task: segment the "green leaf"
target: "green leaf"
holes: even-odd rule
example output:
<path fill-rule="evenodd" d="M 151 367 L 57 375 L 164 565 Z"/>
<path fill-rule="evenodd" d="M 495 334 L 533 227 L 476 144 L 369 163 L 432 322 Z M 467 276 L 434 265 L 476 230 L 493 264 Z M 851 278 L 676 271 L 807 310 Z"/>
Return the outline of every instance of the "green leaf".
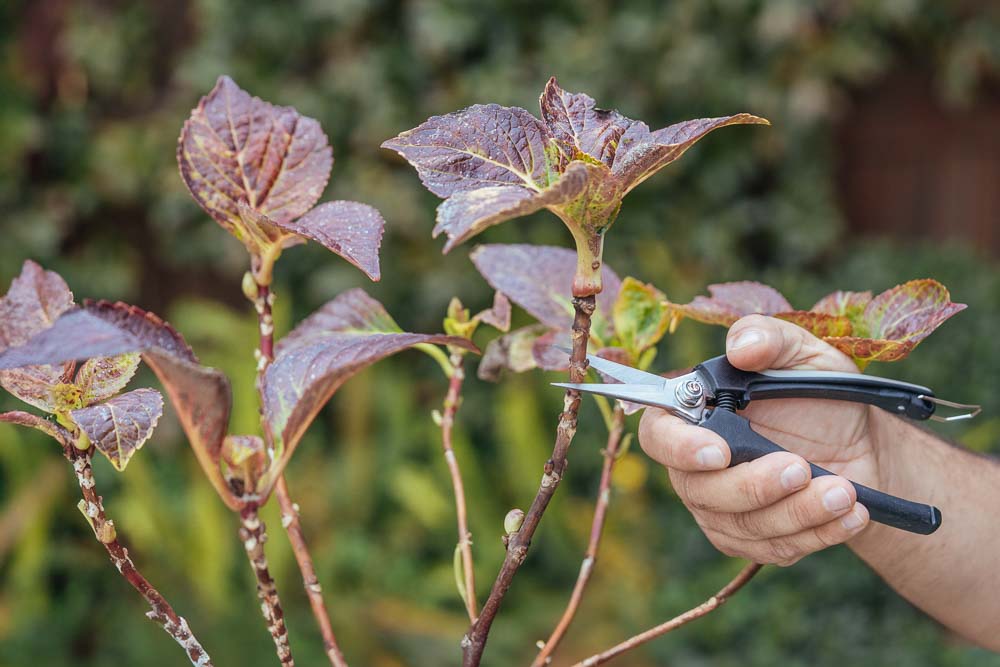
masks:
<path fill-rule="evenodd" d="M 71 419 L 87 436 L 96 449 L 106 456 L 117 470 L 123 471 L 131 458 L 151 436 L 163 410 L 163 399 L 158 391 L 148 388 L 141 388 L 115 397 L 102 404 L 87 407 L 70 412 Z"/>
<path fill-rule="evenodd" d="M 639 281 L 631 277 L 626 277 L 623 283 L 613 310 L 613 317 L 615 334 L 622 345 L 629 353 L 632 359 L 638 359 L 643 352 L 656 344 L 666 332 L 670 321 L 668 308 L 665 304 L 665 295 L 653 286 Z"/>

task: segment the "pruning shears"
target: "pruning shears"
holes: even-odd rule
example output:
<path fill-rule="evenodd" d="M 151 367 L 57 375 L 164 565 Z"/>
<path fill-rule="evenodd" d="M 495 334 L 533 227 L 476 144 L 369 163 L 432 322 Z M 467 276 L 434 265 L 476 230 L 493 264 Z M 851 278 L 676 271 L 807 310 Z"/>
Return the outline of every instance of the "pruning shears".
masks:
<path fill-rule="evenodd" d="M 724 355 L 700 363 L 689 373 L 670 379 L 588 354 L 590 366 L 614 382 L 588 384 L 552 383 L 558 386 L 665 409 L 688 422 L 716 432 L 726 440 L 731 450 L 731 467 L 785 449 L 753 430 L 748 420 L 735 412 L 755 400 L 782 398 L 813 398 L 839 400 L 869 404 L 895 414 L 917 420 L 951 421 L 972 418 L 980 412 L 980 406 L 960 404 L 936 398 L 930 388 L 886 378 L 844 372 L 792 370 L 743 371 L 732 366 Z M 942 516 L 938 508 L 887 494 L 851 481 L 857 492 L 857 500 L 868 509 L 871 520 L 906 531 L 926 535 L 935 532 L 941 526 Z M 937 406 L 968 410 L 964 413 L 946 417 L 935 414 Z M 834 474 L 810 462 L 813 477 Z"/>

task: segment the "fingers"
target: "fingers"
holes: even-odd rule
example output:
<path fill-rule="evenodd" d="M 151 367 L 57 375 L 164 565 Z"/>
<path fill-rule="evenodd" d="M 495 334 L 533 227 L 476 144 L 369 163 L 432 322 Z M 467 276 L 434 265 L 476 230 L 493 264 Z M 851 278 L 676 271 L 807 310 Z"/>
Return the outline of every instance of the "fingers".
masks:
<path fill-rule="evenodd" d="M 857 366 L 845 355 L 799 326 L 783 320 L 759 315 L 750 315 L 739 320 L 731 327 L 727 336 L 727 357 L 733 365 L 744 370 L 784 369 L 788 368 L 850 372 L 858 372 Z"/>
<path fill-rule="evenodd" d="M 849 514 L 857 501 L 853 486 L 845 479 L 834 476 L 822 476 L 808 482 L 797 491 L 757 510 L 729 512 L 713 512 L 711 516 L 705 517 L 705 521 L 712 524 L 713 529 L 730 537 L 747 540 L 759 540 L 790 536 L 822 526 L 839 517 Z"/>
<path fill-rule="evenodd" d="M 640 444 L 647 455 L 668 468 L 683 471 L 699 471 L 720 470 L 726 468 L 730 462 L 730 450 L 724 439 L 714 432 L 685 422 L 678 417 L 658 408 L 647 408 L 640 422 L 639 433 Z"/>
<path fill-rule="evenodd" d="M 835 545 L 845 543 L 865 529 L 870 521 L 869 512 L 863 505 L 855 503 L 848 513 L 819 526 L 801 531 L 793 535 L 753 541 L 736 538 L 714 531 L 710 525 L 702 525 L 703 529 L 716 548 L 730 556 L 742 558 L 764 564 L 775 564 L 781 566 L 790 566 L 809 554 Z"/>

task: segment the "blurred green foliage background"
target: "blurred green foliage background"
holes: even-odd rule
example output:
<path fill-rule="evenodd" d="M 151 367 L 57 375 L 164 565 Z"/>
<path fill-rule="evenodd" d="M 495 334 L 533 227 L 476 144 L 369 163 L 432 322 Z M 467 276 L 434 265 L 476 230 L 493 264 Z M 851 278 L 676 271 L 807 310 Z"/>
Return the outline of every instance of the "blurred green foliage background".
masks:
<path fill-rule="evenodd" d="M 380 142 L 432 115 L 487 101 L 537 109 L 536 99 L 549 75 L 657 128 L 677 120 L 747 111 L 771 118 L 773 128 L 725 128 L 630 196 L 606 247 L 608 263 L 684 301 L 715 281 L 756 278 L 776 286 L 803 308 L 833 288 L 882 290 L 910 278 L 935 276 L 969 307 L 899 365 L 876 365 L 872 371 L 931 385 L 947 398 L 984 402 L 983 418 L 943 432 L 980 451 L 996 451 L 1000 440 L 1000 269 L 989 247 L 915 233 L 880 239 L 853 232 L 838 191 L 841 140 L 856 100 L 899 71 L 925 81 L 930 101 L 947 110 L 974 110 L 996 87 L 1000 66 L 1000 18 L 992 2 L 932 0 L 715 0 L 676 2 L 299 0 L 277 3 L 221 0 L 129 1 L 16 0 L 0 4 L 0 279 L 5 287 L 27 257 L 63 274 L 79 297 L 123 299 L 163 314 L 183 332 L 205 362 L 231 374 L 237 399 L 231 432 L 254 432 L 257 418 L 253 384 L 254 318 L 238 287 L 246 262 L 243 249 L 193 203 L 176 173 L 175 140 L 191 108 L 223 72 L 256 95 L 319 119 L 334 145 L 336 161 L 325 199 L 350 198 L 377 205 L 388 220 L 381 284 L 369 285 L 362 274 L 314 244 L 288 251 L 276 272 L 279 332 L 349 286 L 364 286 L 410 331 L 438 331 L 450 296 L 484 307 L 492 297 L 462 248 L 445 257 L 430 236 L 436 200 Z M 315 424 L 288 471 L 340 641 L 353 666 L 456 665 L 465 616 L 451 575 L 454 528 L 450 485 L 431 415 L 447 388 L 432 360 L 412 352 L 379 364 L 344 386 Z M 179 665 L 185 661 L 167 636 L 143 617 L 143 603 L 114 571 L 75 508 L 76 483 L 56 448 L 34 433 L 0 428 L 0 665 Z M 1000 665 L 1000 657 L 972 648 L 903 602 L 844 548 L 834 548 L 786 569 L 769 568 L 723 610 L 621 659 L 627 665 Z M 140 567 L 186 617 L 220 666 L 275 663 L 232 517 L 203 480 L 172 416 L 122 475 L 98 460 L 96 474 L 108 508 Z M 635 448 L 621 461 L 597 574 L 556 664 L 584 657 L 701 601 L 741 567 L 713 550 L 672 494 L 664 474 Z M 502 560 L 502 516 L 531 500 L 550 447 L 561 398 L 537 372 L 490 386 L 471 378 L 459 417 L 457 449 L 466 477 L 481 599 Z M 585 547 L 605 434 L 595 407 L 587 402 L 570 467 L 491 635 L 485 665 L 526 664 L 564 606 Z M 289 549 L 272 506 L 270 552 L 299 665 L 324 664 L 318 639 Z M 686 366 L 720 351 L 724 331 L 687 322 L 661 345 L 658 369 Z M 486 232 L 485 241 L 569 244 L 569 235 L 549 213 Z"/>

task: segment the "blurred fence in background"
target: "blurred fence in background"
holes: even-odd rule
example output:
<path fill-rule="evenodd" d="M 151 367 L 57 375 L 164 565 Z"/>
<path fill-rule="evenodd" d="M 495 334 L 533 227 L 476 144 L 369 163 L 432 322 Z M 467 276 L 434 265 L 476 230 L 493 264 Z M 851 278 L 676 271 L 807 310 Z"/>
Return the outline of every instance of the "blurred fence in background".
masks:
<path fill-rule="evenodd" d="M 771 283 L 804 308 L 833 288 L 882 290 L 910 278 L 935 276 L 969 307 L 901 364 L 870 369 L 934 387 L 942 396 L 985 404 L 982 418 L 944 432 L 981 452 L 1000 448 L 1000 302 L 997 93 L 1000 88 L 1000 18 L 996 4 L 970 0 L 621 2 L 429 2 L 179 0 L 175 2 L 16 0 L 0 7 L 0 281 L 5 287 L 27 257 L 63 274 L 79 297 L 120 298 L 158 312 L 182 330 L 206 364 L 220 366 L 235 380 L 234 432 L 253 432 L 257 419 L 253 393 L 255 321 L 239 290 L 245 251 L 193 203 L 177 175 L 174 149 L 182 121 L 222 72 L 256 95 L 320 119 L 337 157 L 325 199 L 351 198 L 378 206 L 388 220 L 380 285 L 314 244 L 290 250 L 276 272 L 279 332 L 349 286 L 363 286 L 410 331 L 437 331 L 451 295 L 484 307 L 491 296 L 461 248 L 444 257 L 430 234 L 436 200 L 381 142 L 429 116 L 484 101 L 535 109 L 547 77 L 658 128 L 680 119 L 747 111 L 770 118 L 773 128 L 715 134 L 628 199 L 605 255 L 616 271 L 650 281 L 680 303 L 720 280 L 753 279 Z M 455 665 L 466 619 L 452 578 L 453 506 L 432 412 L 446 388 L 433 362 L 413 352 L 383 363 L 344 386 L 312 429 L 288 471 L 340 640 L 353 665 Z M 31 433 L 0 426 L 0 665 L 177 665 L 183 659 L 160 629 L 143 618 L 141 601 L 115 574 L 75 509 L 75 483 L 53 446 Z M 845 549 L 838 547 L 786 569 L 770 568 L 722 611 L 621 660 L 627 665 L 1000 665 L 1000 658 L 970 648 L 900 600 Z M 97 462 L 108 506 L 139 565 L 190 621 L 219 665 L 270 665 L 274 659 L 231 517 L 202 478 L 174 420 L 167 420 L 123 476 Z M 621 462 L 598 572 L 557 662 L 586 656 L 706 598 L 740 566 L 714 551 L 673 496 L 663 474 L 635 448 Z M 466 474 L 480 594 L 484 596 L 502 558 L 502 518 L 509 508 L 529 503 L 550 448 L 561 397 L 538 372 L 493 385 L 470 381 L 459 417 L 457 452 Z M 490 639 L 485 665 L 525 664 L 564 606 L 585 547 L 604 437 L 597 411 L 587 403 L 570 468 Z M 321 664 L 321 648 L 273 507 L 270 553 L 300 665 Z M 686 322 L 662 343 L 657 368 L 683 367 L 721 350 L 724 331 Z M 485 241 L 569 244 L 569 235 L 550 213 L 488 231 Z"/>

